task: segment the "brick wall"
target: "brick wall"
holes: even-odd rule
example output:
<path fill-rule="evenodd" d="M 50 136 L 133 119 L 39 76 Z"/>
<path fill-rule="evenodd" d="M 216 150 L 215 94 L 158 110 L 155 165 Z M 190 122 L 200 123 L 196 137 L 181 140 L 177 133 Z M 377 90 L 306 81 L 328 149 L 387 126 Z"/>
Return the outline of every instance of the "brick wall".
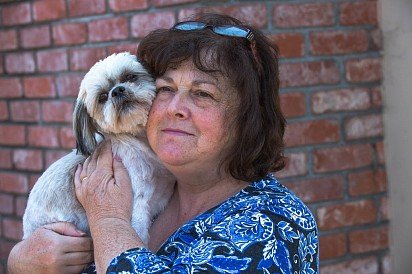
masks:
<path fill-rule="evenodd" d="M 389 273 L 387 185 L 383 152 L 383 137 L 381 83 L 381 59 L 382 41 L 377 19 L 377 2 L 345 0 L 246 1 L 142 0 L 60 0 L 14 1 L 2 0 L 0 6 L 0 233 L 0 273 L 3 273 L 9 251 L 15 242 L 21 238 L 21 219 L 27 199 L 27 194 L 42 171 L 75 144 L 71 126 L 71 112 L 80 81 L 86 70 L 96 61 L 113 52 L 128 50 L 134 52 L 137 42 L 152 29 L 169 26 L 198 10 L 214 11 L 229 14 L 256 25 L 279 45 L 281 53 L 282 106 L 289 122 L 286 136 L 288 163 L 286 169 L 278 174 L 282 182 L 298 194 L 311 208 L 317 219 L 320 231 L 321 261 L 321 273 Z"/>

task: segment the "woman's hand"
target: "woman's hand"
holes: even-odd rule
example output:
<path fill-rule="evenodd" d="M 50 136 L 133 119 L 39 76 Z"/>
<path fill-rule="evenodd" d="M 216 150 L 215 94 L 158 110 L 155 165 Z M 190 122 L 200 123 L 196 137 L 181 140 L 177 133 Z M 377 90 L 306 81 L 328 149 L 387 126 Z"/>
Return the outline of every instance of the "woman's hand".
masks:
<path fill-rule="evenodd" d="M 133 196 L 130 179 L 126 169 L 119 159 L 113 158 L 110 141 L 103 141 L 91 156 L 87 158 L 83 165 L 79 165 L 75 174 L 75 189 L 76 195 L 86 212 L 90 227 L 94 224 L 109 219 L 117 218 L 129 222 L 131 220 Z"/>
<path fill-rule="evenodd" d="M 44 274 L 53 273 L 79 273 L 93 261 L 93 245 L 91 237 L 85 237 L 85 233 L 78 231 L 74 225 L 70 223 L 59 222 L 47 225 L 38 229 L 28 238 L 22 241 L 15 246 L 9 254 L 8 263 L 8 270 L 10 274 L 17 273 L 40 273 Z"/>
<path fill-rule="evenodd" d="M 122 252 L 131 248 L 142 246 L 143 244 L 131 225 L 131 220 L 133 196 L 130 179 L 126 169 L 119 159 L 113 159 L 110 141 L 106 141 L 99 145 L 93 155 L 86 159 L 85 163 L 77 168 L 75 175 L 75 186 L 76 196 L 85 209 L 94 243 L 96 269 L 98 273 L 105 273 L 110 261 L 116 256 Z"/>

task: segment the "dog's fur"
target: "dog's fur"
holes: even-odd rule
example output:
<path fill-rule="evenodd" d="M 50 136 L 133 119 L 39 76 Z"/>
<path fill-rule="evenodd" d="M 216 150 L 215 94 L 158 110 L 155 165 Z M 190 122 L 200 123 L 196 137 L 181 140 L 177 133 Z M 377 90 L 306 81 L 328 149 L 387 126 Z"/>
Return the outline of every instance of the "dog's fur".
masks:
<path fill-rule="evenodd" d="M 155 87 L 153 79 L 133 55 L 126 53 L 119 53 L 110 56 L 94 65 L 82 80 L 73 116 L 73 126 L 77 143 L 77 150 L 73 151 L 50 166 L 39 179 L 36 183 L 30 194 L 23 220 L 24 239 L 34 232 L 36 228 L 49 223 L 62 221 L 74 223 L 78 229 L 90 233 L 85 212 L 81 205 L 76 198 L 74 188 L 74 174 L 77 164 L 84 162 L 85 158 L 93 152 L 98 142 L 97 138 L 98 134 L 111 141 L 113 154 L 119 156 L 128 171 L 131 180 L 134 198 L 132 218 L 132 225 L 144 243 L 148 243 L 148 230 L 154 217 L 163 210 L 171 195 L 175 180 L 171 174 L 165 169 L 149 146 L 147 141 L 145 127 L 149 111 L 155 95 Z"/>

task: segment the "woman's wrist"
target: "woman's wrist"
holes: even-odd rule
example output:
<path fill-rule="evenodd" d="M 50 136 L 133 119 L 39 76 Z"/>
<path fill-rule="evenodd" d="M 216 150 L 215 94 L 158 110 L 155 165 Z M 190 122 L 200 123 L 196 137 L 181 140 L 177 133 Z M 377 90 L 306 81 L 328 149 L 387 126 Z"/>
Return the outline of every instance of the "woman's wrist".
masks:
<path fill-rule="evenodd" d="M 130 220 L 129 221 L 116 217 L 105 217 L 93 220 L 90 224 L 90 228 L 94 245 L 94 253 L 97 271 L 100 273 L 104 273 L 112 260 L 117 256 L 123 252 L 130 249 L 145 246 L 131 225 Z"/>

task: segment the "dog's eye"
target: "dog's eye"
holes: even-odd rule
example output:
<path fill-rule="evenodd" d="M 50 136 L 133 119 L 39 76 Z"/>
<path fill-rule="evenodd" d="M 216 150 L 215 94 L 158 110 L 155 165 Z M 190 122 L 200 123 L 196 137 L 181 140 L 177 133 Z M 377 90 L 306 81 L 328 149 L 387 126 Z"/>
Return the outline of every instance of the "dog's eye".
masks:
<path fill-rule="evenodd" d="M 126 74 L 125 81 L 130 82 L 136 82 L 134 81 L 138 80 L 138 75 L 136 74 L 128 74 L 127 76 Z"/>
<path fill-rule="evenodd" d="M 98 101 L 99 103 L 103 103 L 107 101 L 108 97 L 108 94 L 106 93 L 101 93 L 99 96 Z"/>

